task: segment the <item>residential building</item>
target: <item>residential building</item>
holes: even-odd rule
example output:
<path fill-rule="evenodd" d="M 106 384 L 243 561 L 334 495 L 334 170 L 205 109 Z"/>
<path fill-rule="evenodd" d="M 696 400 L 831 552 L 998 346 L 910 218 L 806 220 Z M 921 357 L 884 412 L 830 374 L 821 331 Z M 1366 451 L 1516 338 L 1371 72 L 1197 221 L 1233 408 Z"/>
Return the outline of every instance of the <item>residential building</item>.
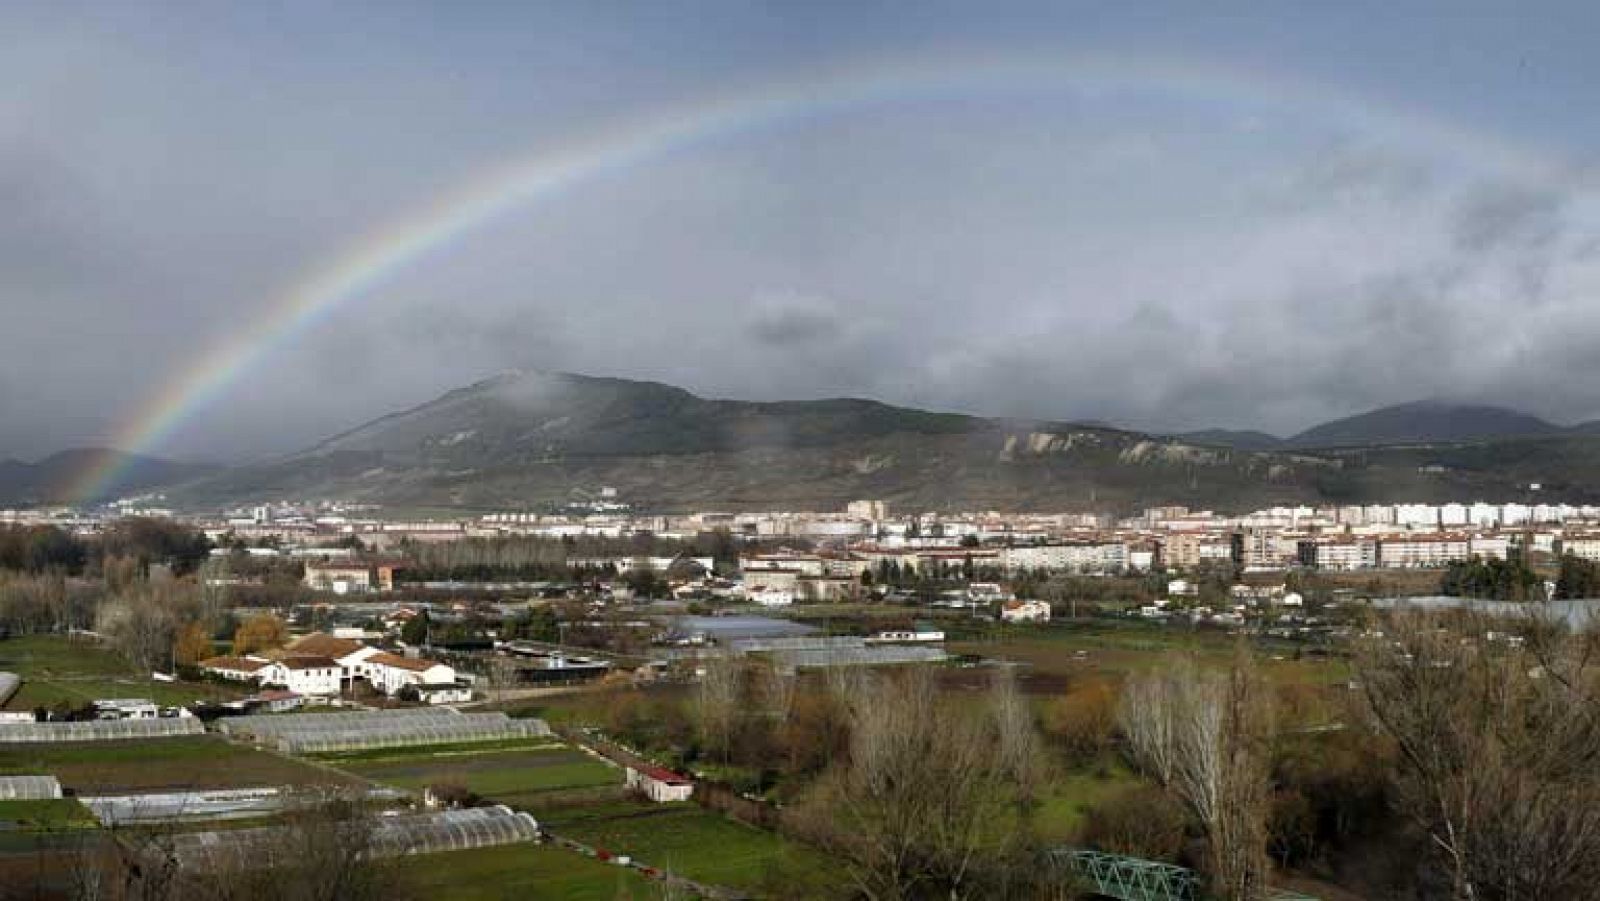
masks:
<path fill-rule="evenodd" d="M 1032 572 L 1041 571 L 1092 574 L 1119 572 L 1129 568 L 1129 556 L 1127 544 L 1119 542 L 1084 541 L 1080 542 L 1023 545 L 1001 549 L 999 557 L 1003 570 L 1008 573 Z"/>
<path fill-rule="evenodd" d="M 330 697 L 339 695 L 342 685 L 342 670 L 337 661 L 327 656 L 299 655 L 275 660 L 261 669 L 258 678 L 263 685 L 278 686 L 288 691 L 312 697 Z"/>
<path fill-rule="evenodd" d="M 380 652 L 367 658 L 364 662 L 368 669 L 372 686 L 377 690 L 392 697 L 397 695 L 407 686 L 438 685 L 456 682 L 455 670 L 447 665 L 426 659 L 405 657 L 390 653 Z"/>
<path fill-rule="evenodd" d="M 219 656 L 200 661 L 198 665 L 202 672 L 233 681 L 256 681 L 261 670 L 272 662 L 266 658 L 251 656 L 240 657 L 228 656 Z"/>
<path fill-rule="evenodd" d="M 1373 568 L 1378 565 L 1378 543 L 1371 538 L 1338 535 L 1301 539 L 1298 544 L 1298 562 L 1303 566 L 1332 571 L 1347 571 Z"/>
<path fill-rule="evenodd" d="M 1441 568 L 1452 562 L 1467 559 L 1471 556 L 1470 540 L 1465 535 L 1454 533 L 1417 533 L 1386 536 L 1378 540 L 1378 556 L 1380 565 L 1386 568 Z"/>

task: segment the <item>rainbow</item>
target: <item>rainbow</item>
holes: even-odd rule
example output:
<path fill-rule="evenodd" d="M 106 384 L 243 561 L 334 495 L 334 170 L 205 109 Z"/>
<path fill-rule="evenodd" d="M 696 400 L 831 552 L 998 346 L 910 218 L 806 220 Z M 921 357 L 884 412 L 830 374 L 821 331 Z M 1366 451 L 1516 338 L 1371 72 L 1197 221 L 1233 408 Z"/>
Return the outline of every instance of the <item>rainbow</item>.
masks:
<path fill-rule="evenodd" d="M 130 415 L 109 443 L 134 454 L 156 448 L 180 426 L 217 401 L 240 377 L 340 308 L 362 297 L 432 255 L 442 253 L 501 217 L 600 179 L 714 142 L 769 127 L 906 99 L 938 99 L 988 91 L 1080 91 L 1090 96 L 1145 92 L 1249 109 L 1313 115 L 1439 156 L 1461 158 L 1502 175 L 1543 184 L 1565 176 L 1566 165 L 1537 150 L 1402 108 L 1376 105 L 1353 95 L 1271 73 L 1218 64 L 1171 58 L 932 54 L 908 61 L 845 66 L 661 109 L 557 148 L 514 161 L 473 179 L 385 227 L 374 230 L 264 306 L 264 311 L 229 339 L 217 343 L 180 370 Z M 124 472 L 115 454 L 85 471 L 68 490 L 70 500 L 81 505 L 104 496 Z"/>

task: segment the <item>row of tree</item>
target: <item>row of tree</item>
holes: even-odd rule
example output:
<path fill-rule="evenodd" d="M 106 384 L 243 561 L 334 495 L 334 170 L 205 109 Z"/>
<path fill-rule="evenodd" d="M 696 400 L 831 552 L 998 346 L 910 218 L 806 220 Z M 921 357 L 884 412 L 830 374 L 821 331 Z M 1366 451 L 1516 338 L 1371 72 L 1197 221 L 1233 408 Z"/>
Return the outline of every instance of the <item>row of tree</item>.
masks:
<path fill-rule="evenodd" d="M 81 537 L 55 526 L 0 526 L 0 570 L 36 574 L 97 575 L 110 561 L 131 560 L 143 571 L 156 564 L 167 567 L 176 575 L 192 574 L 207 559 L 211 546 L 204 533 L 170 520 L 134 517 L 118 520 L 108 525 L 97 536 Z"/>

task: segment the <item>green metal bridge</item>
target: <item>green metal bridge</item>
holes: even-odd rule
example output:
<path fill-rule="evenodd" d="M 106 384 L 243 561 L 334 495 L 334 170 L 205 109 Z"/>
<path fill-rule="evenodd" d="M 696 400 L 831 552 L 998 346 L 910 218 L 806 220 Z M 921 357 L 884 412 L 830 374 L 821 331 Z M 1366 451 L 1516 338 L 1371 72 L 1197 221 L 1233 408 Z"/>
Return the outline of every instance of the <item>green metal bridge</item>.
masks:
<path fill-rule="evenodd" d="M 1065 868 L 1093 889 L 1096 894 L 1121 901 L 1203 901 L 1200 878 L 1196 872 L 1184 867 L 1138 858 L 1078 848 L 1058 848 L 1049 853 L 1052 862 Z M 1282 890 L 1270 890 L 1268 901 L 1318 901 L 1310 896 Z"/>

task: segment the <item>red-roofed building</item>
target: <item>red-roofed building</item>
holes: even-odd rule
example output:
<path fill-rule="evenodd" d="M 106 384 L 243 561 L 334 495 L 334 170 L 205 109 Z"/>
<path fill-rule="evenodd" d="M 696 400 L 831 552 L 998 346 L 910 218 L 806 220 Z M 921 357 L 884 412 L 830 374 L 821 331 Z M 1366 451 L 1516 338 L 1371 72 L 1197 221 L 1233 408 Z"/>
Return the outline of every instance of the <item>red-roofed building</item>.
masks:
<path fill-rule="evenodd" d="M 687 777 L 661 767 L 643 763 L 639 763 L 626 767 L 625 783 L 629 788 L 637 790 L 658 803 L 664 803 L 689 800 L 693 793 L 694 785 L 693 781 Z"/>
<path fill-rule="evenodd" d="M 290 691 L 309 696 L 336 696 L 340 693 L 343 671 L 338 662 L 330 657 L 318 655 L 286 656 L 269 664 L 260 670 L 259 678 L 263 685 L 278 685 Z"/>

